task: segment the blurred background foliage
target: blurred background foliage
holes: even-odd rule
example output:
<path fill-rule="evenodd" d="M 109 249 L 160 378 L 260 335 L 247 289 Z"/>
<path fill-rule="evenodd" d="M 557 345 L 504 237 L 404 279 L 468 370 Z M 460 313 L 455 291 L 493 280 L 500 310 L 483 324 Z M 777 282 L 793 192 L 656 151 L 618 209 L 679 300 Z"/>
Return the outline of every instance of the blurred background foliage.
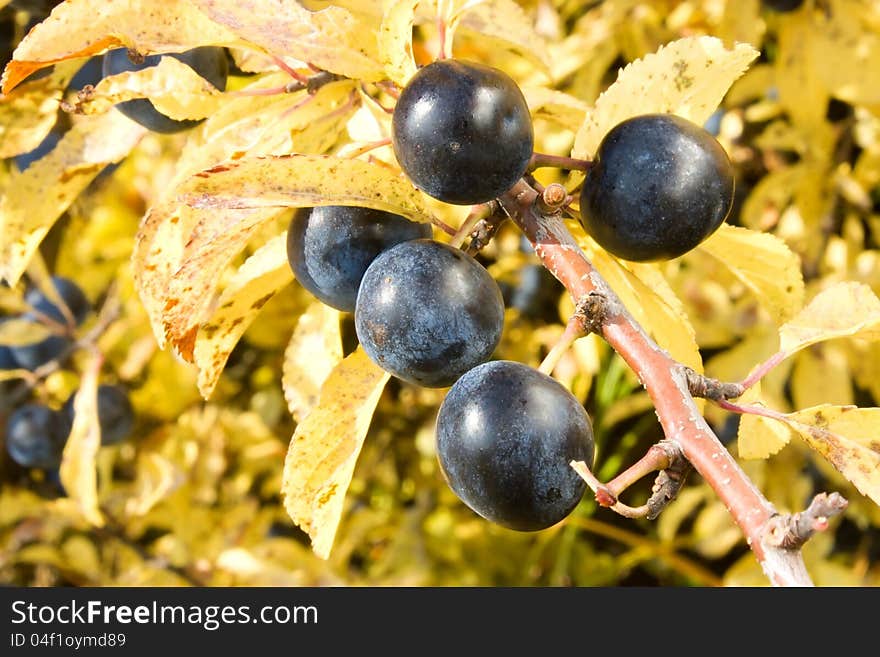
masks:
<path fill-rule="evenodd" d="M 392 380 L 382 395 L 349 490 L 344 517 L 329 561 L 313 556 L 307 538 L 289 519 L 279 498 L 284 455 L 295 426 L 280 386 L 284 350 L 311 297 L 294 282 L 268 303 L 235 350 L 210 401 L 200 399 L 192 369 L 158 348 L 133 285 L 129 262 L 138 221 L 170 178 L 185 135 L 148 136 L 123 163 L 100 177 L 82 194 L 43 242 L 40 254 L 50 272 L 74 279 L 98 308 L 111 293 L 121 300 L 121 314 L 97 340 L 104 359 L 100 381 L 121 383 L 129 390 L 137 417 L 135 435 L 123 444 L 101 448 L 98 459 L 100 505 L 108 524 L 96 530 L 82 520 L 52 472 L 20 468 L 0 449 L 0 583 L 20 585 L 375 585 L 580 586 L 761 585 L 766 583 L 744 540 L 709 487 L 693 474 L 681 495 L 656 522 L 623 519 L 586 498 L 566 521 L 540 533 L 518 533 L 490 524 L 464 507 L 443 482 L 434 454 L 433 423 L 445 390 L 422 389 Z M 619 68 L 681 36 L 707 34 L 752 43 L 762 56 L 735 85 L 709 123 L 737 167 L 737 200 L 729 222 L 776 234 L 801 256 L 808 297 L 836 281 L 857 280 L 880 290 L 880 3 L 864 0 L 807 0 L 795 12 L 777 13 L 756 0 L 639 1 L 525 0 L 520 3 L 547 44 L 558 88 L 590 104 L 614 80 Z M 880 585 L 880 510 L 819 457 L 796 440 L 768 460 L 742 462 L 755 483 L 781 511 L 798 511 L 820 490 L 838 490 L 851 501 L 847 512 L 804 549 L 809 571 L 818 585 Z M 776 327 L 743 284 L 699 249 L 662 267 L 694 325 L 708 375 L 736 381 L 775 350 Z M 579 340 L 554 373 L 586 404 L 597 436 L 597 475 L 607 481 L 663 436 L 649 400 L 633 373 L 600 339 Z M 479 257 L 504 289 L 508 316 L 498 356 L 537 366 L 561 333 L 571 302 L 509 224 Z M 764 379 L 763 393 L 776 409 L 787 411 L 822 403 L 880 406 L 880 345 L 838 340 L 808 348 Z M 68 364 L 37 382 L 1 382 L 0 416 L 28 398 L 58 408 L 78 386 L 84 362 L 78 353 Z M 455 39 L 456 54 L 501 66 L 527 86 L 534 71 L 528 62 L 463 29 Z M 575 133 L 570 117 L 561 111 L 536 113 L 536 150 L 567 155 Z M 4 63 L 35 15 L 0 2 Z M 735 454 L 737 418 L 707 405 L 708 420 Z M 423 64 L 436 51 L 437 34 L 432 24 L 416 25 L 416 58 Z M 0 289 L 1 310 L 11 313 L 24 290 Z M 342 318 L 346 354 L 356 346 L 352 321 Z M 646 480 L 624 495 L 636 505 L 650 492 Z M 283 217 L 251 241 L 258 246 L 290 218 Z M 442 206 L 436 210 L 457 226 L 463 209 Z M 537 176 L 545 183 L 562 179 L 560 171 L 544 169 Z M 362 10 L 379 3 L 346 3 Z"/>

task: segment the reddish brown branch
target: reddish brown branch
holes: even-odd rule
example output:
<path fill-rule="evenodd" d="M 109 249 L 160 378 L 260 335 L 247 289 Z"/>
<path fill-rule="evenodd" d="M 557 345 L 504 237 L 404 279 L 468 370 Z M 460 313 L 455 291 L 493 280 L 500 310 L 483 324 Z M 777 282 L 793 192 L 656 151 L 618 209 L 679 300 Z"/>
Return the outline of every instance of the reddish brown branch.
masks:
<path fill-rule="evenodd" d="M 768 578 L 775 585 L 810 585 L 811 581 L 799 552 L 766 543 L 763 539 L 770 520 L 778 515 L 774 507 L 759 491 L 714 434 L 696 406 L 685 370 L 651 339 L 625 308 L 615 293 L 589 262 L 559 218 L 554 215 L 543 215 L 536 210 L 537 192 L 522 180 L 499 199 L 503 208 L 522 230 L 547 268 L 567 289 L 575 302 L 597 292 L 606 299 L 606 315 L 601 327 L 602 336 L 637 374 L 650 395 L 667 439 L 676 443 L 686 458 L 716 492 L 741 530 Z"/>

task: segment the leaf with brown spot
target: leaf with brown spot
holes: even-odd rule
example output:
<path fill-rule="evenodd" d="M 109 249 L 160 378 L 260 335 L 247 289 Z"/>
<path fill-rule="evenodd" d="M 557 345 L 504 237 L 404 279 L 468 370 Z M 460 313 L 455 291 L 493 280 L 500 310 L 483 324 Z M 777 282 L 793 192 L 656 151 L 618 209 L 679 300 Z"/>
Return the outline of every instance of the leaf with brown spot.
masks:
<path fill-rule="evenodd" d="M 637 115 L 649 113 L 673 113 L 701 126 L 716 109 L 732 83 L 742 74 L 759 53 L 750 44 L 738 43 L 731 49 L 726 48 L 720 39 L 708 36 L 682 38 L 662 46 L 659 50 L 631 63 L 619 72 L 617 79 L 597 100 L 577 134 L 571 157 L 590 158 L 594 154 L 601 140 L 608 131 L 622 121 Z"/>
<path fill-rule="evenodd" d="M 297 3 L 284 0 L 191 0 L 195 5 L 216 22 L 227 27 L 244 40 L 280 57 L 291 57 L 337 74 L 367 81 L 379 81 L 385 76 L 379 58 L 376 36 L 377 28 L 343 7 L 331 6 L 312 12 Z"/>
<path fill-rule="evenodd" d="M 432 215 L 423 197 L 405 179 L 384 167 L 361 160 L 319 155 L 294 155 L 246 158 L 226 165 L 220 170 L 208 170 L 192 177 L 180 187 L 181 199 L 193 207 L 202 208 L 273 208 L 337 205 L 362 206 L 399 214 L 415 221 L 430 222 Z"/>
<path fill-rule="evenodd" d="M 146 133 L 146 129 L 116 112 L 99 116 L 85 117 L 66 132 L 54 149 L 23 172 L 12 172 L 7 182 L 5 192 L 0 199 L 0 277 L 13 284 L 18 281 L 43 238 L 61 215 L 106 165 L 120 161 L 134 148 Z"/>
<path fill-rule="evenodd" d="M 199 370 L 198 387 L 205 400 L 211 395 L 232 350 L 265 303 L 277 292 L 293 280 L 293 275 L 287 260 L 286 247 L 286 232 L 269 241 L 248 258 L 233 275 L 220 296 L 217 309 L 199 328 L 194 350 L 194 361 Z"/>
<path fill-rule="evenodd" d="M 33 72 L 60 61 L 100 54 L 106 50 L 121 47 L 132 49 L 143 55 L 171 52 L 180 52 L 199 46 L 214 45 L 247 46 L 228 29 L 212 21 L 187 0 L 106 0 L 96 3 L 91 0 L 67 0 L 53 10 L 51 15 L 36 25 L 18 45 L 3 75 L 2 90 L 6 94 Z"/>
<path fill-rule="evenodd" d="M 811 447 L 824 457 L 863 494 L 880 504 L 880 453 L 876 449 L 880 427 L 880 408 L 860 408 L 853 406 L 839 406 L 824 404 L 785 415 L 787 424 Z"/>
<path fill-rule="evenodd" d="M 289 409 L 295 421 L 301 422 L 308 414 L 317 402 L 322 385 L 334 368 L 343 358 L 343 354 L 340 324 L 340 312 L 320 302 L 315 301 L 300 316 L 284 354 L 282 377 L 282 386 Z"/>
<path fill-rule="evenodd" d="M 160 348 L 165 346 L 164 312 L 176 300 L 168 298 L 168 287 L 174 274 L 179 268 L 187 238 L 204 213 L 198 210 L 170 202 L 155 206 L 148 210 L 137 233 L 132 256 L 132 270 L 136 288 Z"/>
<path fill-rule="evenodd" d="M 197 222 L 188 236 L 182 250 L 178 268 L 174 270 L 166 284 L 167 301 L 162 313 L 162 321 L 166 339 L 180 356 L 192 363 L 195 331 L 199 324 L 206 321 L 221 272 L 243 248 L 260 227 L 284 210 L 274 208 L 265 208 L 253 210 L 243 210 L 199 211 Z"/>
<path fill-rule="evenodd" d="M 91 357 L 81 376 L 78 389 L 75 394 L 73 406 L 74 415 L 71 431 L 64 448 L 60 470 L 60 479 L 68 495 L 76 504 L 85 519 L 95 526 L 103 526 L 104 520 L 99 508 L 97 484 L 96 457 L 101 445 L 101 432 L 98 415 L 97 400 L 98 381 L 102 359 L 101 355 L 96 352 Z"/>
<path fill-rule="evenodd" d="M 286 510 L 295 523 L 309 534 L 314 552 L 325 560 L 329 555 L 342 514 L 345 495 L 350 484 L 355 465 L 377 404 L 389 376 L 370 360 L 360 346 L 355 351 L 338 364 L 322 386 L 318 404 L 298 426 L 292 438 L 284 464 L 282 493 Z"/>

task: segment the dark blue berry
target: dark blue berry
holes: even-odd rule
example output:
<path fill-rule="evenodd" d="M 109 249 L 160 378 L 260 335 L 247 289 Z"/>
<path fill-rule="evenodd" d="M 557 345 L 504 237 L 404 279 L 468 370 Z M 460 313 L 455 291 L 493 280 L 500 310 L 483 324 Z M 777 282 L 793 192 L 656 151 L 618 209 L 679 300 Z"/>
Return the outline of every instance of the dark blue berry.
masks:
<path fill-rule="evenodd" d="M 675 258 L 693 249 L 718 229 L 730 212 L 734 196 L 734 177 L 731 163 L 722 146 L 703 128 L 680 117 L 664 114 L 650 114 L 632 118 L 615 126 L 600 143 L 593 165 L 587 175 L 580 196 L 581 221 L 586 231 L 607 251 L 623 259 L 634 261 L 651 261 Z"/>
<path fill-rule="evenodd" d="M 512 187 L 525 172 L 533 151 L 533 130 L 528 106 L 516 82 L 502 71 L 481 64 L 446 59 L 435 62 L 417 71 L 402 92 L 392 116 L 392 143 L 400 166 L 415 186 L 431 196 L 447 203 L 467 205 L 485 202 L 499 196 Z"/>
<path fill-rule="evenodd" d="M 488 520 L 515 530 L 534 531 L 550 527 L 568 516 L 584 495 L 586 484 L 570 465 L 571 461 L 583 461 L 591 468 L 594 456 L 594 442 L 590 420 L 584 408 L 572 394 L 557 381 L 523 364 L 510 361 L 492 361 L 479 366 L 464 374 L 452 387 L 441 405 L 436 426 L 437 452 L 442 471 L 450 487 L 467 506 Z"/>
<path fill-rule="evenodd" d="M 310 292 L 325 304 L 346 312 L 354 312 L 360 282 L 367 268 L 377 256 L 389 247 L 408 240 L 432 237 L 431 225 L 410 221 L 399 215 L 363 207 L 324 206 L 298 209 L 290 223 L 287 239 L 288 260 L 297 280 Z"/>
<path fill-rule="evenodd" d="M 9 418 L 6 427 L 6 445 L 7 451 L 13 460 L 22 466 L 46 469 L 55 468 L 60 464 L 63 450 L 70 431 L 70 425 L 65 414 L 41 404 L 28 404 L 18 408 Z"/>
<path fill-rule="evenodd" d="M 427 387 L 444 387 L 450 385 L 465 372 L 488 359 L 499 342 L 503 328 L 504 306 L 499 288 L 487 271 L 475 260 L 460 250 L 429 239 L 420 239 L 401 243 L 387 250 L 375 259 L 364 275 L 357 298 L 355 314 L 355 326 L 358 337 L 367 354 L 382 368 L 401 379 Z"/>

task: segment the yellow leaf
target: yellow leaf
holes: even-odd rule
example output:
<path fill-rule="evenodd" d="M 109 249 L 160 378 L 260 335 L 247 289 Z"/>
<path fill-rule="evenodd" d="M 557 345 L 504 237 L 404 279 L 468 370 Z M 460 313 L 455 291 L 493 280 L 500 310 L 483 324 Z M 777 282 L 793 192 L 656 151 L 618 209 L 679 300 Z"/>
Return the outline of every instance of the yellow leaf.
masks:
<path fill-rule="evenodd" d="M 125 515 L 140 516 L 145 515 L 157 504 L 164 499 L 180 485 L 182 481 L 181 473 L 176 470 L 173 463 L 159 453 L 148 451 L 139 453 L 136 469 L 136 477 L 132 496 L 125 501 Z"/>
<path fill-rule="evenodd" d="M 239 208 L 296 207 L 334 205 L 362 206 L 399 214 L 415 221 L 430 222 L 432 216 L 420 193 L 401 177 L 381 166 L 358 160 L 316 155 L 293 155 L 285 156 L 248 158 L 215 167 L 197 174 L 181 187 L 181 199 L 196 208 Z"/>
<path fill-rule="evenodd" d="M 791 439 L 792 433 L 788 426 L 780 421 L 751 413 L 741 415 L 737 442 L 739 457 L 746 459 L 764 459 L 780 451 Z M 737 401 L 738 405 L 762 406 L 761 397 L 760 383 L 756 383 L 742 396 Z"/>
<path fill-rule="evenodd" d="M 541 118 L 553 121 L 559 125 L 572 131 L 577 131 L 582 124 L 589 107 L 585 102 L 569 94 L 544 87 L 523 86 L 522 90 L 533 118 Z"/>
<path fill-rule="evenodd" d="M 343 358 L 343 353 L 340 326 L 340 312 L 320 302 L 315 302 L 299 317 L 296 327 L 285 351 L 283 367 L 282 384 L 288 407 L 295 421 L 301 423 L 317 402 L 322 385 L 335 367 Z"/>
<path fill-rule="evenodd" d="M 819 30 L 812 23 L 812 12 L 805 11 L 792 13 L 786 16 L 786 20 L 780 21 L 777 32 L 778 52 L 775 63 L 776 67 L 776 79 L 780 103 L 790 116 L 793 123 L 806 126 L 817 126 L 823 124 L 828 98 L 828 91 L 815 71 L 821 65 L 819 60 L 830 56 L 825 52 L 818 52 L 813 46 L 817 39 Z"/>
<path fill-rule="evenodd" d="M 162 57 L 157 65 L 139 71 L 125 72 L 103 78 L 92 90 L 82 91 L 70 110 L 82 114 L 94 114 L 106 112 L 117 103 L 139 98 L 149 98 L 158 111 L 175 120 L 201 119 L 215 112 L 224 100 L 223 94 L 189 66 L 172 57 Z"/>
<path fill-rule="evenodd" d="M 194 349 L 194 359 L 199 371 L 198 385 L 202 395 L 206 400 L 213 391 L 227 360 L 235 345 L 266 302 L 279 290 L 294 279 L 287 259 L 286 248 L 286 232 L 270 240 L 247 259 L 231 278 L 217 303 L 217 308 L 206 322 L 199 326 Z"/>
<path fill-rule="evenodd" d="M 17 282 L 43 238 L 58 218 L 71 203 L 101 171 L 106 165 L 122 160 L 146 133 L 146 129 L 116 112 L 85 118 L 77 123 L 63 136 L 54 149 L 23 172 L 11 173 L 5 193 L 0 199 L 0 276 L 12 284 Z"/>
<path fill-rule="evenodd" d="M 395 0 L 385 13 L 378 34 L 378 45 L 380 57 L 388 78 L 401 86 L 405 86 L 417 69 L 413 56 L 412 45 L 412 31 L 415 14 L 415 8 L 421 0 Z"/>
<path fill-rule="evenodd" d="M 185 360 L 193 362 L 193 350 L 199 324 L 207 319 L 221 272 L 243 248 L 258 229 L 282 211 L 276 208 L 264 208 L 255 210 L 226 210 L 200 213 L 199 220 L 187 238 L 181 254 L 179 265 L 167 282 L 164 294 L 165 300 L 162 315 L 165 337 L 179 355 Z"/>
<path fill-rule="evenodd" d="M 33 72 L 59 61 L 92 56 L 117 47 L 130 48 L 144 55 L 171 52 L 180 52 L 204 45 L 238 45 L 239 41 L 232 32 L 210 20 L 191 3 L 178 0 L 105 0 L 97 4 L 91 0 L 68 0 L 55 8 L 50 16 L 35 26 L 19 44 L 3 75 L 3 92 L 7 93 Z"/>
<path fill-rule="evenodd" d="M 786 415 L 791 426 L 807 444 L 823 456 L 863 494 L 880 504 L 880 419 L 880 408 L 862 408 L 824 404 Z"/>
<path fill-rule="evenodd" d="M 616 81 L 597 100 L 594 108 L 587 116 L 576 136 L 572 157 L 589 158 L 594 154 L 601 140 L 608 131 L 622 121 L 637 115 L 651 113 L 674 113 L 701 126 L 716 109 L 730 86 L 760 53 L 748 44 L 737 44 L 731 49 L 726 49 L 720 39 L 707 36 L 683 38 L 665 45 L 657 51 L 631 63 L 619 73 Z"/>
<path fill-rule="evenodd" d="M 0 158 L 6 158 L 33 150 L 39 145 L 57 122 L 59 103 L 62 99 L 63 91 L 83 62 L 70 62 L 57 65 L 50 75 L 26 82 L 8 95 L 0 96 Z"/>
<path fill-rule="evenodd" d="M 850 0 L 830 0 L 828 14 L 817 12 L 813 18 L 818 24 L 813 26 L 807 46 L 813 49 L 814 72 L 834 96 L 855 105 L 876 105 L 880 102 L 880 36 L 874 28 L 861 19 L 865 8 Z"/>
<path fill-rule="evenodd" d="M 360 347 L 336 366 L 322 387 L 318 404 L 297 428 L 290 443 L 284 466 L 282 492 L 286 510 L 295 523 L 309 534 L 314 552 L 325 560 L 329 555 L 342 514 L 344 498 L 351 481 L 353 471 L 376 406 L 389 376 L 371 361 Z"/>
<path fill-rule="evenodd" d="M 44 323 L 31 320 L 21 317 L 13 317 L 0 322 L 0 345 L 17 347 L 38 343 L 54 334 Z"/>
<path fill-rule="evenodd" d="M 319 11 L 311 12 L 297 3 L 284 0 L 191 0 L 195 5 L 216 22 L 226 26 L 241 38 L 277 56 L 295 58 L 334 73 L 367 81 L 378 81 L 386 76 L 380 61 L 375 35 L 376 27 L 343 7 L 329 6 Z"/>
<path fill-rule="evenodd" d="M 171 202 L 158 205 L 149 209 L 140 225 L 135 241 L 131 262 L 135 286 L 160 348 L 165 348 L 164 312 L 169 282 L 180 264 L 187 238 L 205 212 Z"/>
<path fill-rule="evenodd" d="M 711 236 L 698 247 L 714 256 L 725 265 L 748 287 L 755 293 L 756 298 L 778 325 L 793 316 L 802 307 L 804 296 L 804 286 L 799 259 L 782 240 L 767 233 L 760 233 L 725 223 Z"/>
<path fill-rule="evenodd" d="M 764 25 L 760 18 L 761 0 L 726 0 L 722 17 L 718 29 L 717 35 L 727 43 L 742 42 L 759 45 L 761 41 Z"/>
<path fill-rule="evenodd" d="M 97 485 L 96 456 L 101 445 L 101 431 L 98 416 L 97 399 L 98 381 L 102 357 L 96 353 L 85 368 L 80 381 L 80 386 L 75 394 L 73 406 L 74 415 L 71 431 L 64 448 L 60 470 L 61 481 L 70 498 L 76 503 L 84 518 L 94 526 L 103 526 L 104 520 L 99 508 Z"/>
<path fill-rule="evenodd" d="M 552 63 L 549 58 L 547 45 L 544 39 L 536 32 L 535 27 L 520 5 L 513 0 L 487 0 L 483 2 L 467 4 L 461 13 L 458 26 L 477 33 L 481 44 L 510 50 L 527 59 L 546 75 L 551 78 Z"/>
<path fill-rule="evenodd" d="M 847 355 L 841 345 L 828 344 L 801 351 L 796 358 L 793 365 L 790 384 L 794 408 L 805 408 L 825 404 L 831 404 L 843 406 L 854 405 L 855 401 L 853 392 L 852 373 L 849 367 Z"/>
<path fill-rule="evenodd" d="M 780 338 L 780 350 L 787 355 L 812 344 L 825 340 L 842 337 L 857 337 L 871 340 L 880 339 L 880 301 L 868 285 L 855 282 L 843 282 L 831 286 L 818 294 L 794 318 L 779 328 Z"/>
<path fill-rule="evenodd" d="M 314 154 L 321 153 L 334 144 L 342 133 L 349 116 L 355 112 L 355 104 L 350 102 L 354 81 L 339 81 L 324 86 L 311 97 L 305 92 L 267 96 L 254 96 L 228 97 L 220 108 L 206 120 L 199 132 L 188 139 L 177 165 L 174 187 L 193 174 L 230 159 L 240 159 L 245 155 L 280 155 L 292 152 Z M 244 89 L 252 90 L 275 87 L 285 84 L 289 79 L 286 73 L 268 75 Z"/>

